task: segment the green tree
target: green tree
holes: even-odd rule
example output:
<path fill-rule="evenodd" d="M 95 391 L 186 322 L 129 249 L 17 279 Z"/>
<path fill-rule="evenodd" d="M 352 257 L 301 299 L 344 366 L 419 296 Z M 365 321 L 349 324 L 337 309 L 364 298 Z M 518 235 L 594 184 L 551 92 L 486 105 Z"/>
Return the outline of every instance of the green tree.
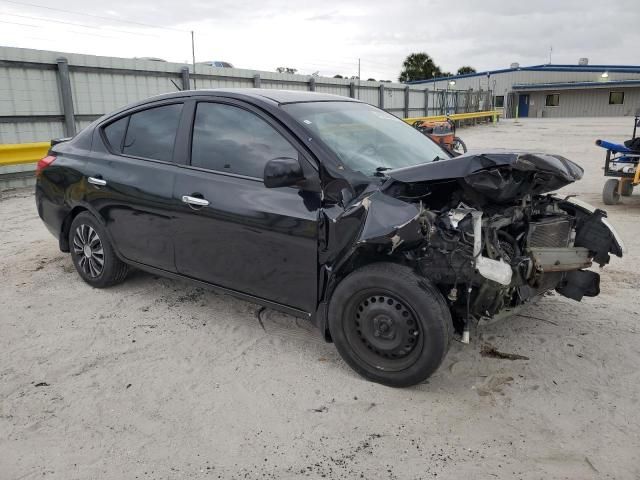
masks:
<path fill-rule="evenodd" d="M 412 53 L 404 60 L 399 78 L 399 82 L 406 82 L 410 81 L 432 79 L 440 76 L 441 74 L 440 68 L 436 65 L 432 58 L 425 52 L 418 53 Z"/>
<path fill-rule="evenodd" d="M 345 77 L 341 76 L 343 75 L 337 74 L 332 77 L 338 79 L 342 79 Z"/>
<path fill-rule="evenodd" d="M 476 73 L 476 69 L 470 66 L 463 66 L 458 69 L 457 74 L 460 75 L 475 73 Z"/>

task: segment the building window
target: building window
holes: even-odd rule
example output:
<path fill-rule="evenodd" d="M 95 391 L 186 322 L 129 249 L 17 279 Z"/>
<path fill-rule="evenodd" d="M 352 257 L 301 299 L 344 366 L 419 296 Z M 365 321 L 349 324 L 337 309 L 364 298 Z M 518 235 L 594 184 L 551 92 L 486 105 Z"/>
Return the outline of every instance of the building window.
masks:
<path fill-rule="evenodd" d="M 624 102 L 624 92 L 620 92 L 620 91 L 616 92 L 612 91 L 613 92 L 609 92 L 609 104 L 612 105 L 622 105 Z"/>
<path fill-rule="evenodd" d="M 498 108 L 503 108 L 504 106 L 504 96 L 496 96 L 495 99 L 495 107 Z"/>
<path fill-rule="evenodd" d="M 559 106 L 559 94 L 548 94 L 547 96 L 546 94 L 546 99 L 545 106 Z"/>

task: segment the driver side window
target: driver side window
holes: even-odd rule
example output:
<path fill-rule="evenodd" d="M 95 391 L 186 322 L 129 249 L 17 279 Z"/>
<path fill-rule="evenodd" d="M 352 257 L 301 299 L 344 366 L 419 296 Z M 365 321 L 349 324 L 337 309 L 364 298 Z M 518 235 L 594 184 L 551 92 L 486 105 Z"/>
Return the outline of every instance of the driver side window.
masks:
<path fill-rule="evenodd" d="M 192 140 L 191 165 L 193 166 L 221 172 L 227 172 L 262 179 L 265 165 L 269 160 L 279 157 L 299 158 L 295 148 L 279 133 L 265 121 L 253 113 L 238 107 L 225 104 L 201 102 L 197 106 Z"/>

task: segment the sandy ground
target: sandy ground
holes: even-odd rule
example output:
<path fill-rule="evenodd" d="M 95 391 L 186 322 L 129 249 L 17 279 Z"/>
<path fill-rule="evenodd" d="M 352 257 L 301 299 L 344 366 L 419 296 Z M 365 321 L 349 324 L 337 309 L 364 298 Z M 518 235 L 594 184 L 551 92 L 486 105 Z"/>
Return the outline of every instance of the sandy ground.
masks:
<path fill-rule="evenodd" d="M 106 290 L 93 290 L 79 279 L 68 256 L 57 251 L 57 244 L 38 219 L 30 190 L 5 193 L 0 208 L 0 479 L 55 478 L 59 479 L 288 478 L 303 476 L 315 478 L 631 479 L 640 477 L 640 358 L 639 313 L 640 195 L 608 210 L 631 250 L 624 261 L 616 258 L 603 272 L 601 296 L 578 303 L 559 296 L 548 296 L 513 319 L 479 328 L 468 347 L 455 342 L 441 369 L 424 385 L 399 391 L 362 380 L 343 363 L 332 345 L 323 343 L 317 331 L 303 321 L 270 312 L 261 328 L 254 305 L 179 282 L 136 272 L 125 284 Z M 631 132 L 630 118 L 508 121 L 459 131 L 469 147 L 507 146 L 559 152 L 586 167 L 585 180 L 566 189 L 601 207 L 603 152 L 592 144 L 595 138 L 623 139 Z M 530 359 L 513 361 L 482 357 L 479 352 L 484 342 Z"/>

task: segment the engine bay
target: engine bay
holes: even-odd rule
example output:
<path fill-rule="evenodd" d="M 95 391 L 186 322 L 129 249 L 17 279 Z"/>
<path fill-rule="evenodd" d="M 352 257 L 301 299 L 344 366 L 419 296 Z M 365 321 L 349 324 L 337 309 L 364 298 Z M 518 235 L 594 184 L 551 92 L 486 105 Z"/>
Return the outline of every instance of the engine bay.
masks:
<path fill-rule="evenodd" d="M 328 289 L 339 272 L 352 270 L 363 264 L 390 259 L 408 265 L 437 287 L 448 303 L 457 330 L 467 339 L 469 322 L 506 315 L 551 289 L 578 302 L 585 296 L 598 296 L 600 275 L 591 268 L 594 264 L 602 267 L 610 261 L 610 253 L 622 257 L 624 245 L 606 218 L 606 213 L 574 198 L 549 193 L 581 178 L 583 171 L 578 165 L 563 157 L 556 155 L 513 152 L 463 155 L 453 159 L 434 162 L 385 173 L 378 183 L 371 183 L 358 195 L 345 202 L 344 208 L 324 208 L 326 234 L 321 237 L 320 263 L 326 273 Z"/>
<path fill-rule="evenodd" d="M 592 296 L 599 294 L 599 274 L 586 270 L 591 266 L 594 254 L 586 247 L 575 247 L 575 241 L 584 222 L 563 207 L 563 201 L 551 196 L 530 197 L 500 210 L 486 208 L 483 212 L 460 202 L 455 208 L 437 212 L 422 208 L 420 218 L 426 242 L 419 249 L 414 259 L 422 274 L 438 286 L 449 301 L 454 317 L 466 324 L 470 318 L 493 317 L 502 311 L 512 309 L 553 288 L 578 301 L 585 295 Z M 567 273 L 579 271 L 579 282 Z"/>

